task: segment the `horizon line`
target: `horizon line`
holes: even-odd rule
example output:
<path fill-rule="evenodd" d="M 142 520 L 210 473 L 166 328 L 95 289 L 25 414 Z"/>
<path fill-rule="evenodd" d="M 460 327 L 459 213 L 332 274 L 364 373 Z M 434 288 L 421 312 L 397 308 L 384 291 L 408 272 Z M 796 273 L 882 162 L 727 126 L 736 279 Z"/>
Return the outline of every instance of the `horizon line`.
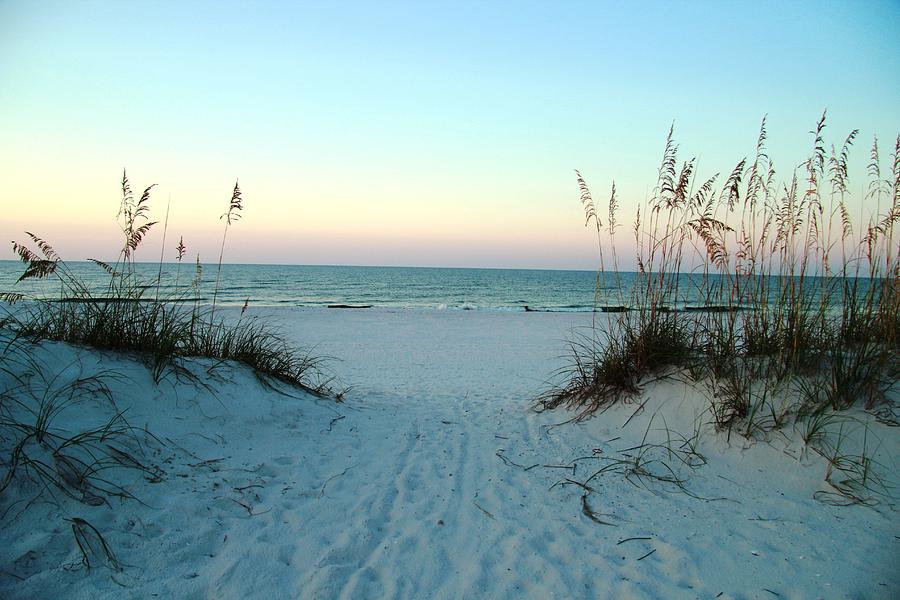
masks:
<path fill-rule="evenodd" d="M 494 270 L 547 271 L 571 271 L 596 273 L 598 269 L 553 267 L 519 267 L 485 266 L 478 267 L 470 266 L 403 265 L 389 264 L 382 265 L 374 264 L 348 264 L 314 263 L 257 262 L 222 262 L 222 266 L 287 266 L 310 267 L 337 267 L 360 268 L 387 268 L 410 269 L 449 269 Z M 134 264 L 149 265 L 178 265 L 179 261 L 139 260 L 134 260 Z M 61 260 L 66 263 L 91 263 L 92 259 L 86 259 L 76 260 Z M 0 259 L 0 262 L 22 263 L 20 259 Z M 201 266 L 217 265 L 217 262 L 206 262 L 200 261 Z M 181 261 L 186 265 L 194 265 L 195 261 Z M 618 271 L 621 273 L 634 272 L 638 271 Z M 111 264 L 120 261 L 104 261 Z"/>
<path fill-rule="evenodd" d="M 310 264 L 288 263 L 222 262 L 223 266 L 319 267 L 332 268 L 370 268 L 464 270 L 511 271 L 536 271 L 575 272 L 596 274 L 602 271 L 598 269 L 507 267 L 478 267 L 403 265 L 373 265 L 351 264 Z M 178 261 L 134 261 L 134 263 L 142 265 L 178 265 Z M 639 270 L 607 270 L 601 272 L 607 274 L 638 274 Z M 769 277 L 796 277 L 799 275 L 788 275 L 781 273 L 770 273 Z M 90 259 L 69 261 L 60 261 L 67 263 L 88 263 L 93 264 Z M 0 259 L 0 263 L 22 263 L 17 259 Z M 695 275 L 699 273 L 691 271 L 678 271 L 677 275 Z M 867 274 L 857 274 L 853 276 L 863 279 L 871 279 Z M 206 263 L 200 262 L 201 266 L 215 266 L 219 263 Z M 805 276 L 819 278 L 830 276 L 818 274 Z M 193 261 L 188 261 L 180 264 L 194 265 Z M 724 273 L 708 273 L 711 275 L 722 276 Z M 726 275 L 736 275 L 731 272 Z M 830 275 L 835 278 L 839 275 Z"/>

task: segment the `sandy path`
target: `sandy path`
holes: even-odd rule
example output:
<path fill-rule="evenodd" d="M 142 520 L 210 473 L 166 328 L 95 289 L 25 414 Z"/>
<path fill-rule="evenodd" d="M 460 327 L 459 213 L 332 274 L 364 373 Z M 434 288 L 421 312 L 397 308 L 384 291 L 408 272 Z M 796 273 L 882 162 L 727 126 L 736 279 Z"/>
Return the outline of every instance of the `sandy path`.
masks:
<path fill-rule="evenodd" d="M 545 537 L 507 505 L 525 508 L 532 480 L 512 494 L 504 482 L 513 473 L 496 455 L 497 450 L 510 449 L 537 432 L 523 408 L 547 375 L 527 362 L 547 350 L 547 329 L 520 327 L 503 329 L 506 336 L 491 336 L 495 314 L 421 313 L 416 327 L 409 327 L 406 315 L 398 311 L 373 320 L 370 313 L 328 314 L 315 320 L 315 333 L 344 358 L 337 368 L 345 380 L 359 381 L 350 395 L 368 398 L 369 405 L 339 424 L 349 430 L 359 420 L 362 435 L 353 439 L 353 468 L 345 473 L 326 496 L 341 504 L 350 499 L 337 541 L 308 559 L 319 568 L 304 582 L 303 590 L 322 597 L 418 597 L 424 589 L 443 597 L 483 597 L 487 593 L 518 596 L 529 591 L 544 597 L 565 592 L 558 577 L 536 577 L 520 568 L 519 546 L 531 539 L 529 554 L 535 554 L 534 540 Z M 497 357 L 514 350 L 523 363 L 509 363 L 502 374 L 496 372 Z M 296 320 L 290 324 L 309 333 L 314 324 Z M 571 322 L 572 315 L 548 321 Z M 372 452 L 375 442 L 381 451 Z M 320 523 L 324 530 L 333 524 Z"/>

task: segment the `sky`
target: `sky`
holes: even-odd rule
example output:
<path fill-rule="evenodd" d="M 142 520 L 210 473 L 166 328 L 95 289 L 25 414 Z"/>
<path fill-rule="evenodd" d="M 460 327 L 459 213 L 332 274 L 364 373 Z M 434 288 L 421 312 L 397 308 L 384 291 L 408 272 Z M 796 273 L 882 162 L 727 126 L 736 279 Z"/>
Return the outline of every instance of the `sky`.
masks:
<path fill-rule="evenodd" d="M 115 259 L 121 234 L 116 223 L 123 168 L 137 191 L 153 183 L 152 218 L 168 221 L 164 248 L 160 224 L 137 254 L 140 261 L 173 260 L 178 237 L 183 235 L 191 260 L 217 261 L 225 210 L 237 179 L 245 196 L 243 218 L 229 230 L 224 262 L 594 269 L 597 262 L 595 239 L 585 224 L 573 170 L 580 169 L 600 200 L 615 180 L 625 222 L 652 190 L 667 131 L 673 122 L 683 158 L 696 155 L 701 176 L 726 171 L 753 150 L 761 118 L 768 114 L 769 151 L 784 178 L 806 157 L 811 143 L 809 132 L 824 109 L 828 110 L 827 142 L 839 144 L 852 127 L 861 129 L 854 160 L 864 164 L 873 135 L 878 134 L 885 157 L 900 129 L 900 2 L 501 2 L 198 2 L 0 1 L 0 240 L 22 240 L 27 229 L 49 240 L 66 259 Z M 628 240 L 622 237 L 620 256 L 628 256 Z M 0 258 L 15 258 L 9 246 Z"/>

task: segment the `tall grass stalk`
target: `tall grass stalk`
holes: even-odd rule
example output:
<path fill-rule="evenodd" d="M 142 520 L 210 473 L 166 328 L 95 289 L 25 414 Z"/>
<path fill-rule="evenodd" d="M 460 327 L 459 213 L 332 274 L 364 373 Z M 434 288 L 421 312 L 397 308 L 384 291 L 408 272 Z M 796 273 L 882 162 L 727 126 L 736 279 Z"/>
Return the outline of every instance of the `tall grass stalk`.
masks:
<path fill-rule="evenodd" d="M 217 270 L 211 312 L 214 315 L 219 288 L 221 270 L 224 254 L 226 239 L 229 227 L 241 217 L 241 212 L 243 208 L 241 191 L 236 180 L 228 210 L 220 216 L 220 220 L 225 218 L 225 223 L 219 257 L 217 265 Z"/>

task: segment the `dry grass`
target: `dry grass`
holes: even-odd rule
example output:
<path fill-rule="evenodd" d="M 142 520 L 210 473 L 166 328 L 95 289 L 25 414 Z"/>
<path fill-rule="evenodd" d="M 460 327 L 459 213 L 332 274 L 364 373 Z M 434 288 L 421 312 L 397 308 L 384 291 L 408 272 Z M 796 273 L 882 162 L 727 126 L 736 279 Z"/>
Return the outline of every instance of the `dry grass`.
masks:
<path fill-rule="evenodd" d="M 197 256 L 196 274 L 189 287 L 182 291 L 178 287 L 181 263 L 187 251 L 182 236 L 176 249 L 178 265 L 174 295 L 161 296 L 159 276 L 153 281 L 142 281 L 134 269 L 134 256 L 144 238 L 157 222 L 149 220 L 150 198 L 153 186 L 148 186 L 136 200 L 127 177 L 123 176 L 119 216 L 124 242 L 115 265 L 92 259 L 109 277 L 104 293 L 99 294 L 75 276 L 49 242 L 28 232 L 29 243 L 13 242 L 13 249 L 26 267 L 19 280 L 56 277 L 60 285 L 60 297 L 54 300 L 32 299 L 9 312 L 2 324 L 18 334 L 35 340 L 51 339 L 103 349 L 134 353 L 147 360 L 157 380 L 169 369 L 177 369 L 177 360 L 186 357 L 203 357 L 236 361 L 250 366 L 260 376 L 293 385 L 319 396 L 330 394 L 329 381 L 323 374 L 320 360 L 291 344 L 270 325 L 258 319 L 240 317 L 229 320 L 215 313 L 226 234 L 230 225 L 237 220 L 243 207 L 240 188 L 235 184 L 228 210 L 222 217 L 227 219 L 218 266 L 212 306 L 200 305 L 202 267 Z M 12 302 L 30 300 L 12 290 L 5 293 L 2 299 Z"/>
<path fill-rule="evenodd" d="M 863 198 L 850 193 L 850 151 L 859 133 L 852 130 L 839 146 L 826 151 L 824 113 L 811 132 L 812 152 L 786 183 L 776 184 L 776 171 L 766 151 L 766 124 L 763 120 L 752 159 L 741 159 L 723 181 L 719 176 L 697 177 L 694 158 L 680 164 L 672 130 L 668 133 L 654 191 L 637 213 L 633 226 L 638 272 L 630 289 L 623 290 L 625 310 L 595 322 L 594 331 L 573 342 L 570 365 L 562 372 L 563 383 L 540 398 L 539 409 L 569 407 L 581 418 L 638 394 L 643 383 L 662 374 L 677 373 L 706 391 L 717 427 L 751 437 L 765 437 L 768 432 L 856 406 L 869 409 L 887 401 L 900 373 L 900 242 L 893 231 L 900 221 L 900 136 L 895 143 L 888 168 L 883 170 L 877 139 L 873 141 L 866 170 L 869 181 Z M 583 176 L 575 172 L 587 222 L 596 228 L 601 263 L 597 289 L 614 274 L 606 272 L 607 257 L 614 256 L 615 187 L 609 203 L 609 218 L 605 227 Z"/>

